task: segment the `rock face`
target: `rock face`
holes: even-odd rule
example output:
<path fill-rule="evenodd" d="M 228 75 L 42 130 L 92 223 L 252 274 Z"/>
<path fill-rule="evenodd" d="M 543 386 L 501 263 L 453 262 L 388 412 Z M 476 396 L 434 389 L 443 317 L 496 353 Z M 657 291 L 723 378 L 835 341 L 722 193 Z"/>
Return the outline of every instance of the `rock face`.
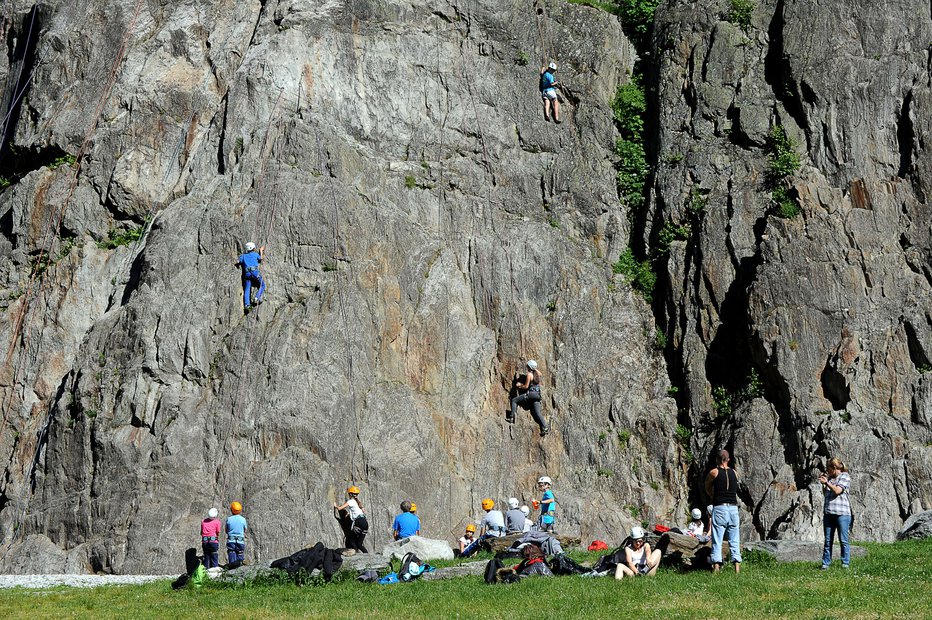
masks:
<path fill-rule="evenodd" d="M 601 11 L 555 1 L 538 2 L 539 11 L 495 2 L 248 0 L 69 2 L 51 0 L 27 9 L 21 4 L 1 23 L 10 45 L 0 67 L 7 118 L 0 171 L 11 180 L 0 201 L 0 341 L 3 345 L 0 510 L 0 570 L 43 571 L 181 572 L 182 550 L 196 541 L 206 509 L 242 500 L 248 524 L 246 559 L 259 564 L 315 539 L 342 544 L 330 507 L 350 482 L 359 485 L 371 525 L 370 547 L 386 543 L 393 509 L 403 498 L 417 501 L 427 536 L 455 540 L 477 515 L 482 496 L 536 498 L 535 481 L 544 472 L 554 478 L 561 529 L 606 539 L 633 524 L 682 514 L 686 500 L 685 472 L 674 435 L 677 419 L 663 358 L 649 343 L 654 327 L 650 309 L 610 268 L 629 241 L 629 218 L 616 195 L 612 157 L 615 134 L 609 102 L 635 60 L 616 19 Z M 542 441 L 524 411 L 514 427 L 503 423 L 512 376 L 529 357 L 539 360 L 544 374 L 544 412 L 555 431 Z M 258 314 L 242 317 L 240 277 L 233 261 L 247 239 L 265 246 L 268 295 Z M 543 122 L 537 90 L 537 66 L 553 56 L 568 92 L 562 126 Z"/>
<path fill-rule="evenodd" d="M 929 63 L 932 22 L 928 3 L 906 0 L 884 4 L 872 2 L 758 2 L 746 27 L 731 17 L 726 1 L 700 13 L 694 3 L 674 0 L 658 7 L 655 32 L 655 172 L 650 207 L 640 217 L 636 247 L 655 256 L 665 293 L 655 309 L 670 341 L 666 355 L 681 410 L 680 422 L 692 429 L 693 479 L 697 484 L 708 464 L 706 458 L 722 445 L 732 449 L 742 478 L 743 530 L 753 537 L 792 537 L 818 541 L 823 500 L 817 477 L 828 457 L 837 456 L 850 463 L 857 538 L 891 540 L 905 518 L 932 505 L 932 450 L 929 446 L 932 385 L 932 276 L 929 197 L 932 162 L 927 146 L 932 125 Z M 775 179 L 766 146 L 768 133 L 778 124 L 794 142 L 802 166 L 784 179 Z M 781 217 L 770 193 L 783 185 L 802 211 L 794 217 Z M 662 254 L 662 231 L 672 225 L 686 227 Z"/>
<path fill-rule="evenodd" d="M 895 539 L 899 540 L 920 539 L 932 537 L 932 511 L 926 511 L 912 516 L 903 524 L 902 528 L 897 534 Z"/>
<path fill-rule="evenodd" d="M 0 570 L 176 572 L 207 508 L 243 500 L 250 526 L 246 556 L 253 561 L 282 556 L 306 540 L 342 542 L 329 508 L 350 482 L 361 486 L 374 549 L 387 541 L 393 508 L 404 498 L 418 502 L 426 535 L 454 541 L 477 516 L 481 497 L 533 499 L 538 475 L 554 477 L 560 531 L 615 541 L 641 520 L 679 523 L 690 504 L 706 505 L 699 492 L 710 454 L 724 445 L 737 455 L 744 538 L 820 539 L 822 498 L 816 477 L 830 455 L 850 463 L 858 537 L 887 541 L 908 516 L 932 507 L 932 288 L 929 131 L 931 14 L 920 2 L 757 2 L 747 21 L 729 14 L 730 3 L 663 2 L 657 10 L 651 54 L 642 60 L 649 101 L 647 148 L 653 166 L 646 208 L 628 213 L 615 188 L 611 96 L 634 68 L 634 53 L 614 16 L 557 0 L 536 3 L 306 0 L 49 2 L 16 6 L 0 23 L 5 39 L 0 198 L 0 413 Z M 542 362 L 545 412 L 555 432 L 541 441 L 524 412 L 513 427 L 503 422 L 512 376 L 529 357 Z M 268 297 L 258 313 L 243 318 L 235 258 L 247 239 L 265 246 Z M 563 125 L 544 123 L 537 93 L 537 65 L 556 58 L 566 90 Z M 610 267 L 628 245 L 660 274 L 651 308 Z M 771 167 L 767 138 L 778 124 L 793 141 L 802 166 Z M 653 345 L 658 324 L 667 337 L 663 356 Z"/>

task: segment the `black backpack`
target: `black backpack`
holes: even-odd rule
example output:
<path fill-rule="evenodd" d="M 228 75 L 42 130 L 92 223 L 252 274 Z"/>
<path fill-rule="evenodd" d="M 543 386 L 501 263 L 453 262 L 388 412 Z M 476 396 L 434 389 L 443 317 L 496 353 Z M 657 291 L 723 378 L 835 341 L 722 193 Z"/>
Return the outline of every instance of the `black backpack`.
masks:
<path fill-rule="evenodd" d="M 564 575 L 583 574 L 589 572 L 589 570 L 564 554 L 557 554 L 551 558 L 548 564 L 552 572 L 556 575 Z"/>
<path fill-rule="evenodd" d="M 618 564 L 623 564 L 626 558 L 625 551 L 625 547 L 631 543 L 630 537 L 627 537 L 618 548 L 611 553 L 601 557 L 592 570 L 594 572 L 614 572 Z"/>
<path fill-rule="evenodd" d="M 486 584 L 493 584 L 497 583 L 497 571 L 505 566 L 499 557 L 495 557 L 487 563 L 487 565 L 485 569 L 484 578 Z"/>
<path fill-rule="evenodd" d="M 421 559 L 412 552 L 407 552 L 401 561 L 401 566 L 397 574 L 399 579 L 404 582 L 410 582 L 417 578 L 424 572 L 425 564 Z M 418 566 L 418 572 L 412 573 L 412 563 Z"/>

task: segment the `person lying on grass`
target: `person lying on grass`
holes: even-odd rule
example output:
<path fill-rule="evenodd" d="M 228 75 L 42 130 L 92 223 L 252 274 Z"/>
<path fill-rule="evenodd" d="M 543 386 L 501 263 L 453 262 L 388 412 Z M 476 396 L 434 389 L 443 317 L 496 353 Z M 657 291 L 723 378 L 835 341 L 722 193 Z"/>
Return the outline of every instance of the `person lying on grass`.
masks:
<path fill-rule="evenodd" d="M 624 577 L 651 576 L 655 574 L 661 558 L 661 550 L 651 550 L 650 545 L 645 542 L 643 529 L 639 527 L 633 527 L 630 534 L 631 542 L 625 549 L 625 562 L 617 565 L 615 575 L 615 579 L 623 579 Z"/>

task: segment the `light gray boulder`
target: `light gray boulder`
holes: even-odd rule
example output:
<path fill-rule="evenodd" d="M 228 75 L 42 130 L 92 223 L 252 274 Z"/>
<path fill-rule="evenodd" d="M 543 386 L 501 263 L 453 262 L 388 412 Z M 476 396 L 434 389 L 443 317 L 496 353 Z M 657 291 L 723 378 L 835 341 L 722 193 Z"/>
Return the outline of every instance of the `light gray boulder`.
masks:
<path fill-rule="evenodd" d="M 794 540 L 766 540 L 742 544 L 742 552 L 756 550 L 769 554 L 779 562 L 821 562 L 822 558 L 823 546 L 822 542 Z M 866 557 L 867 549 L 859 546 L 851 545 L 850 552 L 852 557 Z M 839 557 L 838 544 L 836 540 L 833 556 L 836 561 Z"/>
<path fill-rule="evenodd" d="M 382 551 L 383 556 L 388 558 L 401 559 L 406 553 L 413 552 L 423 560 L 454 560 L 454 553 L 448 541 L 430 539 L 418 536 L 411 536 L 388 544 Z"/>
<path fill-rule="evenodd" d="M 932 536 L 932 511 L 926 511 L 910 516 L 904 524 L 902 529 L 897 533 L 896 540 L 924 539 Z"/>

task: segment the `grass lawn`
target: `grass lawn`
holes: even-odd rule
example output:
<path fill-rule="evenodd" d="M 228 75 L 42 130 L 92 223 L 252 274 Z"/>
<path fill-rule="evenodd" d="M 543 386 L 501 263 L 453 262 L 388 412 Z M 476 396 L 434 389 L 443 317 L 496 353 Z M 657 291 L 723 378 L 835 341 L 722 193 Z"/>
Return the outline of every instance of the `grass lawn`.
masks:
<path fill-rule="evenodd" d="M 869 557 L 852 561 L 852 569 L 843 571 L 837 561 L 829 571 L 821 572 L 816 564 L 782 564 L 748 558 L 737 576 L 729 568 L 716 576 L 704 571 L 684 574 L 662 569 L 654 579 L 641 578 L 617 582 L 611 578 L 585 579 L 577 577 L 531 578 L 517 584 L 488 586 L 478 577 L 382 586 L 345 581 L 320 586 L 262 585 L 232 587 L 212 584 L 199 590 L 171 591 L 168 581 L 141 586 L 117 586 L 93 589 L 0 590 L 0 618 L 279 618 L 286 617 L 366 619 L 371 618 L 610 618 L 614 619 L 679 618 L 721 619 L 800 618 L 809 619 L 932 618 L 932 540 L 889 544 L 867 544 Z"/>

